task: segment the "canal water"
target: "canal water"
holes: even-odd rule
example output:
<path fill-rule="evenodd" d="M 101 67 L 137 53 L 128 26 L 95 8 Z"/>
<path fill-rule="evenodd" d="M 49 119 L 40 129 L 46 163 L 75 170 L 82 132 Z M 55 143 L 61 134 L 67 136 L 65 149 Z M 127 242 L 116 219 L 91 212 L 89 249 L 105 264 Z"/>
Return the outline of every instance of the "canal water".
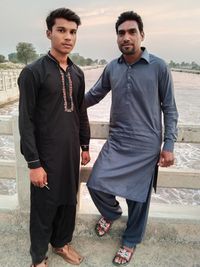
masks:
<path fill-rule="evenodd" d="M 196 74 L 179 72 L 172 72 L 174 82 L 175 94 L 179 116 L 179 124 L 200 125 L 200 75 Z M 162 203 L 169 203 L 185 205 L 200 205 L 200 190 L 176 189 L 158 188 L 157 194 L 153 194 L 152 199 L 153 202 Z M 200 144 L 184 144 L 176 143 L 175 148 L 176 162 L 174 167 L 184 169 L 192 168 L 193 169 L 200 169 Z M 111 102 L 111 96 L 110 93 L 98 104 L 88 109 L 88 113 L 90 121 L 109 121 L 110 108 Z M 14 159 L 14 151 L 13 138 L 10 136 L 0 136 L 0 159 Z M 84 70 L 86 83 L 86 92 L 97 80 L 102 72 L 103 68 L 95 68 L 97 69 Z M 16 185 L 15 180 L 6 180 L 0 179 L 0 194 L 14 194 L 16 191 Z M 90 166 L 93 164 L 101 148 L 105 141 L 101 140 L 91 140 L 91 146 L 90 144 L 92 158 Z M 18 104 L 16 101 L 15 103 L 9 104 L 0 109 L 0 115 L 13 115 L 18 113 Z"/>

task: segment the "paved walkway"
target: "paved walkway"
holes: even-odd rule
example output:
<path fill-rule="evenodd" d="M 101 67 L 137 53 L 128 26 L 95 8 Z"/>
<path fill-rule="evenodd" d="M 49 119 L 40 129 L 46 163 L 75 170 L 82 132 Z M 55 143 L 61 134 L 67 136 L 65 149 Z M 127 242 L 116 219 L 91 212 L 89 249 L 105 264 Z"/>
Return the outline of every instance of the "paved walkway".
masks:
<path fill-rule="evenodd" d="M 143 243 L 139 245 L 136 251 L 135 256 L 129 266 L 140 267 L 200 267 L 200 224 L 195 222 L 186 223 L 178 222 L 154 220 L 150 219 L 147 230 L 147 234 Z M 109 235 L 102 238 L 96 236 L 92 227 L 97 219 L 97 215 L 78 215 L 76 229 L 73 241 L 73 245 L 86 257 L 80 267 L 112 267 L 112 259 L 116 251 L 120 245 L 120 235 L 125 225 L 126 217 L 122 217 L 119 221 L 114 224 Z M 29 253 L 28 220 L 28 215 L 20 215 L 16 212 L 0 212 L 0 267 L 29 267 L 30 261 Z M 73 266 L 64 262 L 62 258 L 52 253 L 51 248 L 49 248 L 48 257 L 49 255 L 49 267 L 56 267 Z"/>

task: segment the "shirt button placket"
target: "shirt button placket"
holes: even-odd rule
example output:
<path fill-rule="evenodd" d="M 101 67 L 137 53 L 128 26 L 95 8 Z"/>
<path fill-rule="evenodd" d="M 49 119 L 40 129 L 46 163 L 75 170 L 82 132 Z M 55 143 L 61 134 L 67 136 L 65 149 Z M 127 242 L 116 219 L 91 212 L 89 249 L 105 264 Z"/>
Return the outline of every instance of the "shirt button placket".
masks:
<path fill-rule="evenodd" d="M 125 97 L 126 101 L 125 99 L 126 103 L 126 108 L 125 110 L 126 114 L 129 114 L 130 113 L 131 97 L 131 87 L 132 89 L 131 80 L 131 73 L 132 69 L 130 65 L 127 65 L 126 74 L 126 93 Z M 127 115 L 127 119 L 128 119 L 129 115 Z"/>
<path fill-rule="evenodd" d="M 127 95 L 129 96 L 130 95 L 131 87 L 131 66 L 128 66 L 127 75 Z"/>

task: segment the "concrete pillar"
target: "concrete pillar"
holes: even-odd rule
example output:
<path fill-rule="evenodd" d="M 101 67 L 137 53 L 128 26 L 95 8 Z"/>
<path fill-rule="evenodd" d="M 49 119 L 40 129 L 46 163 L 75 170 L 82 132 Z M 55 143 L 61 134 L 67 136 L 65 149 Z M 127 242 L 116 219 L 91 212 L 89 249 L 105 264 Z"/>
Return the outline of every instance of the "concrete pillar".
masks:
<path fill-rule="evenodd" d="M 20 151 L 20 139 L 18 127 L 18 116 L 13 116 L 13 133 L 15 150 L 16 164 L 16 180 L 17 186 L 18 200 L 20 211 L 25 212 L 29 211 L 30 207 L 30 186 L 29 173 L 29 169 L 27 168 L 27 164 L 22 155 Z"/>
<path fill-rule="evenodd" d="M 18 99 L 19 93 L 17 82 L 18 77 L 21 70 L 10 70 L 6 71 L 0 71 L 0 105 L 5 104 L 11 101 Z"/>

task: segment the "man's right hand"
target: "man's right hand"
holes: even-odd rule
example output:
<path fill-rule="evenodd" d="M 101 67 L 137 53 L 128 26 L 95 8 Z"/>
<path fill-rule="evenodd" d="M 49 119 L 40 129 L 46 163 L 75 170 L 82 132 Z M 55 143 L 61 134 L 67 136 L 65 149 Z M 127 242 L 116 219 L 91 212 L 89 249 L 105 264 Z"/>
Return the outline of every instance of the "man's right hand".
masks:
<path fill-rule="evenodd" d="M 46 184 L 47 186 L 47 174 L 43 168 L 41 167 L 34 169 L 30 169 L 30 180 L 33 185 L 38 187 L 42 187 L 41 188 L 45 186 Z"/>

